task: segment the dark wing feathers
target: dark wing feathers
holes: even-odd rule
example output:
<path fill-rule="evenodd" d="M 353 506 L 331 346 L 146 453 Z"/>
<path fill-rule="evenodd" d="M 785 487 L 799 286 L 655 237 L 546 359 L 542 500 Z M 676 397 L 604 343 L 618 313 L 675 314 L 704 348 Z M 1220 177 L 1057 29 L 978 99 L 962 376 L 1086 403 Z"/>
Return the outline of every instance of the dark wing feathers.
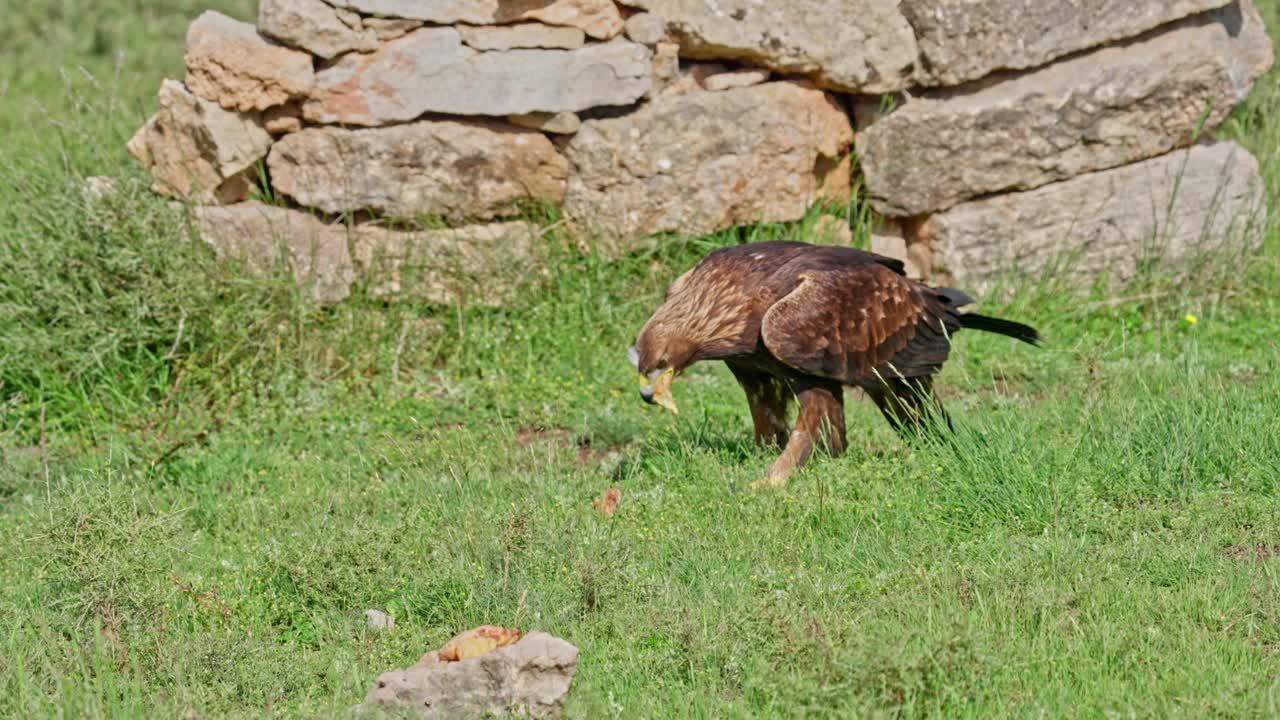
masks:
<path fill-rule="evenodd" d="M 948 357 L 951 346 L 951 338 L 961 327 L 957 317 L 943 308 L 929 307 L 931 303 L 926 302 L 926 309 L 915 326 L 916 333 L 907 345 L 887 362 L 877 368 L 868 381 L 880 378 L 913 378 L 931 375 L 939 371 Z"/>
<path fill-rule="evenodd" d="M 763 264 L 779 268 L 793 261 L 803 258 L 808 261 L 832 265 L 863 265 L 876 264 L 884 266 L 899 275 L 906 275 L 903 261 L 856 248 L 835 246 L 818 246 L 796 241 L 764 241 L 723 247 L 710 252 L 700 264 L 707 267 L 723 263 L 747 262 L 754 265 Z"/>
<path fill-rule="evenodd" d="M 949 352 L 948 334 L 960 327 L 940 299 L 922 294 L 913 283 L 880 264 L 849 264 L 822 262 L 806 256 L 778 272 L 789 289 L 764 315 L 760 334 L 767 349 L 782 362 L 801 371 L 850 383 L 874 380 L 876 375 L 914 377 L 934 372 Z"/>

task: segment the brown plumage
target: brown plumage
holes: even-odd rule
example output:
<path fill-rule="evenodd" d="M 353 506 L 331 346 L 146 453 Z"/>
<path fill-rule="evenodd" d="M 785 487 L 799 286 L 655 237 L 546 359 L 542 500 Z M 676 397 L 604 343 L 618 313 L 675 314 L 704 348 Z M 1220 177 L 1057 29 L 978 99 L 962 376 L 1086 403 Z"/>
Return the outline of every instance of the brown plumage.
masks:
<path fill-rule="evenodd" d="M 932 392 L 932 380 L 949 355 L 951 336 L 964 327 L 994 332 L 1037 344 L 1039 334 L 1027 325 L 958 311 L 973 300 L 960 291 L 934 288 L 905 277 L 902 262 L 860 250 L 792 242 L 764 242 L 717 249 L 670 285 L 665 301 L 640 331 L 631 353 L 633 364 L 643 377 L 642 397 L 675 411 L 669 383 L 689 366 L 701 360 L 724 360 L 746 392 L 757 442 L 785 447 L 763 484 L 780 485 L 807 460 L 815 444 L 838 455 L 846 446 L 843 407 L 843 385 L 861 387 L 869 394 L 887 420 L 902 433 L 928 427 L 935 418 L 950 423 Z M 793 398 L 800 406 L 794 429 L 789 431 L 785 415 Z"/>

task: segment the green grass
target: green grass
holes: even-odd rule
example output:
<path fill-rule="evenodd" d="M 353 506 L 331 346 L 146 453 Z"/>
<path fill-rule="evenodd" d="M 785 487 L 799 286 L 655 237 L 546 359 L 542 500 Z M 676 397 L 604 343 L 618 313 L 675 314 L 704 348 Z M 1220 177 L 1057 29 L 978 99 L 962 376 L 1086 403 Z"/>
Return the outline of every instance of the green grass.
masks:
<path fill-rule="evenodd" d="M 697 366 L 675 390 L 686 413 L 673 421 L 639 403 L 624 350 L 670 280 L 709 248 L 746 239 L 803 235 L 805 224 L 677 241 L 619 260 L 566 252 L 511 310 L 430 308 L 361 299 L 327 310 L 308 304 L 285 277 L 255 278 L 184 241 L 184 217 L 151 196 L 121 146 L 147 112 L 160 77 L 180 74 L 181 35 L 196 3 L 44 3 L 0 16 L 10 55 L 0 94 L 0 523 L 0 717 L 336 716 L 360 701 L 379 671 L 407 665 L 460 629 L 491 622 L 547 630 L 572 640 L 583 652 L 569 717 L 1033 717 L 1269 717 L 1280 713 L 1280 304 L 1280 241 L 1272 229 L 1262 250 L 1242 263 L 1208 262 L 1189 279 L 1153 274 L 1111 293 L 1072 294 L 1052 285 L 1030 285 L 987 309 L 1036 324 L 1051 341 L 1042 351 L 981 334 L 963 334 L 942 382 L 960 437 L 955 447 L 903 446 L 865 401 L 850 403 L 851 451 L 841 459 L 818 458 L 782 492 L 740 493 L 771 459 L 753 448 L 741 393 L 722 366 Z M 1273 208 L 1280 197 L 1280 96 L 1273 73 L 1222 132 L 1247 144 L 1264 163 Z M 99 203 L 79 194 L 79 179 L 96 173 L 121 177 L 121 196 Z M 620 513 L 603 520 L 590 501 L 611 485 L 623 489 Z M 394 612 L 399 628 L 383 635 L 363 629 L 365 608 Z M 238 0 L 223 9 L 248 18 L 253 3 Z M 1280 2 L 1262 7 L 1276 28 Z"/>

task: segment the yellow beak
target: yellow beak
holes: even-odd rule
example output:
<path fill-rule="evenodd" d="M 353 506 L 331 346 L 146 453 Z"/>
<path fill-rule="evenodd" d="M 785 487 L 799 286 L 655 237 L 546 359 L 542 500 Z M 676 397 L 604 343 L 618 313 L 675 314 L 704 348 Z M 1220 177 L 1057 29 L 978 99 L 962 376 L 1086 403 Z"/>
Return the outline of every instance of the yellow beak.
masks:
<path fill-rule="evenodd" d="M 640 375 L 641 393 L 645 400 L 664 408 L 678 416 L 679 412 L 671 391 L 671 386 L 674 376 L 674 369 L 668 368 L 650 385 L 650 378 Z"/>

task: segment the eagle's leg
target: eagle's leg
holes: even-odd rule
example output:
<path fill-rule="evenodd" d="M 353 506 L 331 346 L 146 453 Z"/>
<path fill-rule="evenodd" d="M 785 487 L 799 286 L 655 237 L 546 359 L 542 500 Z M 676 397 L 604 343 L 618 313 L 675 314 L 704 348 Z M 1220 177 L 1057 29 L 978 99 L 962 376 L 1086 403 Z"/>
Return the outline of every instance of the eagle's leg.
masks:
<path fill-rule="evenodd" d="M 913 435 L 935 427 L 934 422 L 941 420 L 949 430 L 952 426 L 948 415 L 933 392 L 931 375 L 918 378 L 886 380 L 878 386 L 868 388 L 868 393 L 891 426 L 902 435 Z"/>
<path fill-rule="evenodd" d="M 802 389 L 796 394 L 801 408 L 796 424 L 782 453 L 771 466 L 765 479 L 753 484 L 752 488 L 784 486 L 791 475 L 807 461 L 816 444 L 833 455 L 840 455 L 846 448 L 846 438 L 843 405 L 843 387 L 837 383 L 824 384 Z"/>
<path fill-rule="evenodd" d="M 786 415 L 792 392 L 783 381 L 767 374 L 755 372 L 729 364 L 730 368 L 745 392 L 753 422 L 755 442 L 762 447 L 781 447 L 786 444 L 788 437 L 788 429 L 786 423 Z"/>

